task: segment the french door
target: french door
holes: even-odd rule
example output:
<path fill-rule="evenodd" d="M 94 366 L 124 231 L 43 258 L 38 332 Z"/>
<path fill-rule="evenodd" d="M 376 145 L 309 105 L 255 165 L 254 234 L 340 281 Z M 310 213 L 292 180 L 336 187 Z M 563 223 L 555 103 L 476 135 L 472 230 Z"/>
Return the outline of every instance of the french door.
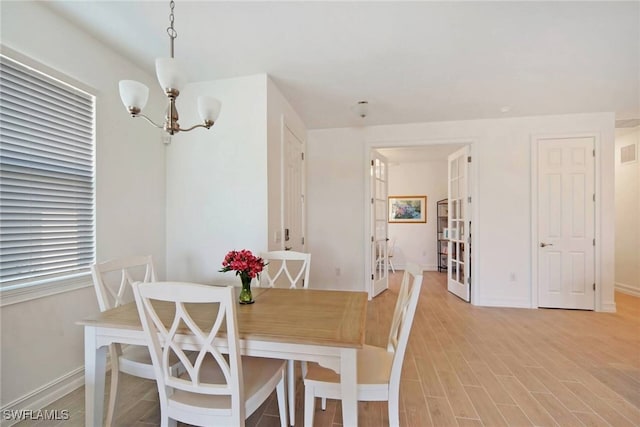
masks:
<path fill-rule="evenodd" d="M 388 288 L 388 229 L 388 202 L 387 198 L 388 194 L 388 162 L 386 158 L 373 150 L 371 153 L 370 174 L 371 184 L 371 205 L 370 209 L 371 215 L 371 273 L 370 296 L 371 298 L 376 296 Z"/>
<path fill-rule="evenodd" d="M 448 156 L 448 225 L 446 235 L 448 239 L 448 275 L 447 286 L 449 291 L 466 301 L 470 302 L 470 253 L 469 242 L 470 232 L 469 163 L 471 159 L 469 155 L 469 146 L 466 146 Z"/>

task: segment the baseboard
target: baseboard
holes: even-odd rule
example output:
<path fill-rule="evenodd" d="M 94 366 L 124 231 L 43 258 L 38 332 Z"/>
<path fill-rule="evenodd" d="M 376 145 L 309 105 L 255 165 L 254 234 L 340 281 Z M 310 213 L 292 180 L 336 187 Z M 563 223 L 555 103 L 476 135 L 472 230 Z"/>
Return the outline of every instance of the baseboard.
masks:
<path fill-rule="evenodd" d="M 615 285 L 615 290 L 623 293 L 637 297 L 640 297 L 640 288 L 639 288 L 629 285 L 622 283 L 616 282 Z"/>
<path fill-rule="evenodd" d="M 600 304 L 602 305 L 601 306 L 600 310 L 596 310 L 599 312 L 614 313 L 616 313 L 616 306 L 615 302 L 604 302 Z"/>
<path fill-rule="evenodd" d="M 524 300 L 516 299 L 492 299 L 494 298 L 484 299 L 482 298 L 477 301 L 471 301 L 472 305 L 478 306 L 491 307 L 516 308 L 523 308 L 530 309 L 532 308 L 529 302 Z"/>
<path fill-rule="evenodd" d="M 27 415 L 29 411 L 37 411 L 45 407 L 74 390 L 84 385 L 84 366 L 81 366 L 62 376 L 11 402 L 0 408 L 0 426 L 7 427 L 17 423 L 23 419 L 13 417 L 12 414 L 20 414 Z"/>

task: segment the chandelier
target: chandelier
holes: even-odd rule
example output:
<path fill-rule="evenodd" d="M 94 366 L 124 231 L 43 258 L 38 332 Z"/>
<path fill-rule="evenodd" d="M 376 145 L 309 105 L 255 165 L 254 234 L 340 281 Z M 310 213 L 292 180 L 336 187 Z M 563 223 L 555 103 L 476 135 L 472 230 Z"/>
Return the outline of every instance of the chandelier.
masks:
<path fill-rule="evenodd" d="M 176 100 L 182 88 L 186 82 L 184 76 L 180 71 L 180 66 L 174 58 L 174 42 L 177 36 L 177 32 L 174 28 L 174 13 L 175 1 L 170 1 L 169 26 L 166 31 L 170 39 L 170 58 L 156 58 L 156 72 L 159 83 L 168 98 L 169 102 L 163 124 L 158 124 L 141 113 L 148 100 L 149 90 L 147 86 L 139 82 L 131 80 L 120 80 L 119 85 L 120 95 L 123 103 L 132 117 L 142 117 L 154 126 L 162 129 L 171 135 L 181 132 L 185 132 L 202 127 L 208 129 L 213 125 L 219 114 L 221 106 L 220 102 L 214 98 L 206 96 L 199 96 L 197 101 L 198 111 L 203 123 L 187 128 L 181 128 L 178 122 L 179 117 L 176 107 Z"/>

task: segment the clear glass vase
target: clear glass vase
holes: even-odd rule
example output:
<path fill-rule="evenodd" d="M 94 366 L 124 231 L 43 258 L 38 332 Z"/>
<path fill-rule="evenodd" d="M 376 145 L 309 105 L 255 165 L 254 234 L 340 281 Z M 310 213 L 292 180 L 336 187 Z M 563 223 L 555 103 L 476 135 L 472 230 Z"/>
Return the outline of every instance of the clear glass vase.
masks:
<path fill-rule="evenodd" d="M 251 283 L 252 279 L 249 275 L 244 273 L 240 273 L 239 275 L 241 279 L 242 283 L 242 289 L 239 296 L 239 304 L 251 304 L 255 302 L 252 297 L 251 288 Z"/>

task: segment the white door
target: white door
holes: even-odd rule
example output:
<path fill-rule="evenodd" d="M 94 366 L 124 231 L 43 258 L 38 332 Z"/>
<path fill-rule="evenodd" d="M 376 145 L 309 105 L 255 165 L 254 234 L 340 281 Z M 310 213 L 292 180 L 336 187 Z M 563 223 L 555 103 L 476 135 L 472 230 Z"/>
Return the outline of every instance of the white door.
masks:
<path fill-rule="evenodd" d="M 371 210 L 371 276 L 370 297 L 374 297 L 388 288 L 388 259 L 387 248 L 388 234 L 387 236 L 388 204 L 387 196 L 388 188 L 388 163 L 386 157 L 372 150 L 370 167 L 371 169 Z"/>
<path fill-rule="evenodd" d="M 592 137 L 572 138 L 544 139 L 538 142 L 538 306 L 546 307 L 594 310 L 595 306 L 595 173 L 594 141 Z"/>
<path fill-rule="evenodd" d="M 445 235 L 448 239 L 448 290 L 468 302 L 470 301 L 470 269 L 469 258 L 470 254 L 469 247 L 470 226 L 469 191 L 469 163 L 471 159 L 468 145 L 448 156 L 448 226 Z"/>
<path fill-rule="evenodd" d="M 304 214 L 305 210 L 304 181 L 304 169 L 303 165 L 304 159 L 303 142 L 284 123 L 283 128 L 284 137 L 283 142 L 283 237 L 283 248 L 286 250 L 292 250 L 301 252 L 305 252 L 304 231 Z"/>

